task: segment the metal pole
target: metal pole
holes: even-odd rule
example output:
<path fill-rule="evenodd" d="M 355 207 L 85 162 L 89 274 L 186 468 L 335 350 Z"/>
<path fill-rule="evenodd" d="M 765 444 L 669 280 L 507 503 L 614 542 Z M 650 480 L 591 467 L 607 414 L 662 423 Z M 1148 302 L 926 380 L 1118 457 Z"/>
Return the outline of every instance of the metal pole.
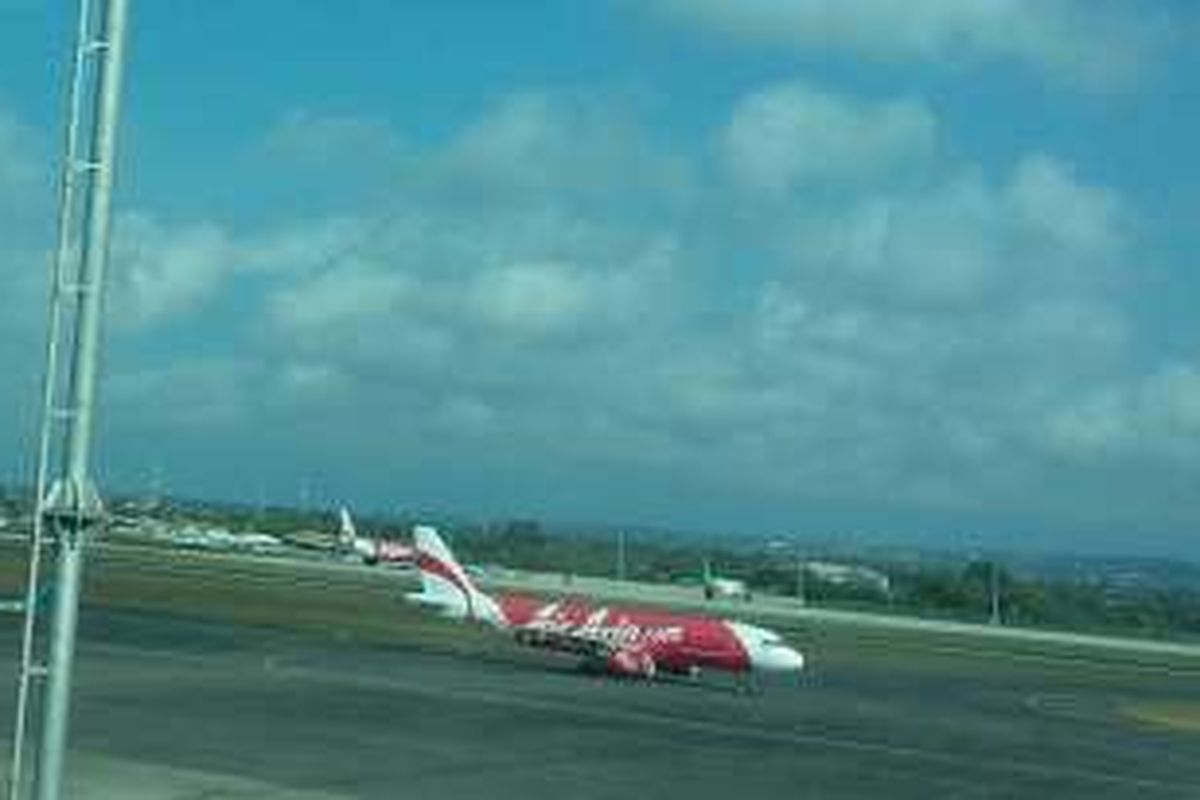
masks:
<path fill-rule="evenodd" d="M 801 606 L 806 604 L 805 592 L 804 569 L 804 564 L 800 550 L 799 545 L 797 545 L 795 555 L 795 585 L 797 601 Z"/>
<path fill-rule="evenodd" d="M 62 289 L 71 253 L 71 239 L 75 224 L 75 194 L 78 176 L 74 166 L 79 159 L 79 121 L 83 90 L 85 51 L 91 19 L 91 0 L 80 0 L 78 26 L 76 30 L 70 80 L 67 91 L 67 121 L 63 137 L 63 165 L 58 188 L 58 240 L 50 270 L 50 304 L 46 338 L 46 365 L 42 380 L 42 423 L 38 441 L 37 472 L 34 482 L 33 530 L 25 581 L 25 615 L 21 639 L 21 658 L 17 681 L 17 705 L 8 775 L 8 799 L 17 800 L 24 786 L 25 750 L 28 732 L 31 682 L 35 677 L 34 651 L 40 596 L 42 545 L 45 521 L 45 503 L 50 471 L 50 444 L 58 382 L 58 359 L 62 312 Z"/>
<path fill-rule="evenodd" d="M 119 116 L 128 0 L 106 0 L 100 36 L 94 46 L 100 50 L 93 128 L 86 165 L 92 177 L 86 199 L 85 224 L 78 284 L 75 289 L 79 297 L 69 382 L 69 411 L 64 472 L 54 491 L 50 509 L 57 531 L 59 577 L 56 590 L 37 785 L 39 800 L 58 800 L 61 793 L 69 717 L 71 682 L 85 538 L 89 528 L 100 518 L 100 503 L 89 473 L 105 265 L 108 252 L 117 121 Z"/>
<path fill-rule="evenodd" d="M 1001 625 L 1000 597 L 998 563 L 993 558 L 990 562 L 990 622 L 994 625 Z"/>
<path fill-rule="evenodd" d="M 625 532 L 621 529 L 617 534 L 617 579 L 623 582 L 626 578 L 626 560 L 625 537 Z"/>

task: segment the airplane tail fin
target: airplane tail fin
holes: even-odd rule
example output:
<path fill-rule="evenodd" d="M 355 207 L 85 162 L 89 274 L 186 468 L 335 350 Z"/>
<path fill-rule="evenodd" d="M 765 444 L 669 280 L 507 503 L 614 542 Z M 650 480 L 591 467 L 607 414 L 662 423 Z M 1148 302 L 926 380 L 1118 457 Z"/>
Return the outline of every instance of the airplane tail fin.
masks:
<path fill-rule="evenodd" d="M 357 532 L 350 514 L 346 506 L 341 506 L 339 510 L 339 521 L 338 542 L 344 549 L 350 549 L 357 538 Z"/>
<path fill-rule="evenodd" d="M 376 540 L 359 536 L 351 515 L 347 507 L 343 506 L 339 508 L 339 528 L 337 536 L 338 547 L 341 552 L 358 556 L 367 564 L 375 564 L 378 559 L 378 548 Z"/>
<path fill-rule="evenodd" d="M 448 616 L 482 621 L 502 627 L 506 626 L 507 622 L 500 607 L 491 597 L 479 590 L 434 528 L 430 526 L 418 525 L 412 531 L 417 554 L 417 565 L 421 573 L 422 591 L 407 596 L 412 601 L 435 607 Z"/>

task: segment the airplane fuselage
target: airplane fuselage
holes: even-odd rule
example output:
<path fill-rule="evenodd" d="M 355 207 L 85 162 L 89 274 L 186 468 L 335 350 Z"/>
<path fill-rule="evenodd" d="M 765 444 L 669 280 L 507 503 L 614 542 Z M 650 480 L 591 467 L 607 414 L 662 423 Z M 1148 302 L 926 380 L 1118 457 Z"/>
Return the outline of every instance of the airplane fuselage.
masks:
<path fill-rule="evenodd" d="M 753 645 L 740 636 L 737 624 L 706 616 L 688 615 L 648 609 L 592 605 L 577 599 L 549 602 L 521 595 L 502 595 L 496 600 L 519 643 L 599 658 L 611 658 L 620 654 L 633 658 L 633 663 L 644 663 L 644 657 L 652 660 L 656 668 L 679 673 L 690 673 L 702 667 L 742 673 L 750 668 Z"/>
<path fill-rule="evenodd" d="M 623 607 L 592 604 L 577 598 L 549 601 L 525 595 L 492 595 L 479 590 L 434 529 L 419 525 L 413 530 L 422 582 L 421 591 L 407 595 L 410 601 L 437 608 L 446 616 L 482 622 L 510 632 L 520 644 L 576 654 L 614 674 L 652 677 L 659 671 L 693 673 L 704 667 L 739 673 L 758 671 L 800 673 L 805 658 L 773 631 L 732 620 L 639 607 Z"/>

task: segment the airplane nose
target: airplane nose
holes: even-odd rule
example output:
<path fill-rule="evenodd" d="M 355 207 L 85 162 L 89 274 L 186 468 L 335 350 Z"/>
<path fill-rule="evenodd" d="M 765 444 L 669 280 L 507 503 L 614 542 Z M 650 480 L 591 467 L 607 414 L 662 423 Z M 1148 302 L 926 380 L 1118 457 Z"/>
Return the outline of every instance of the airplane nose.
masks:
<path fill-rule="evenodd" d="M 748 667 L 757 671 L 780 673 L 799 673 L 805 667 L 805 660 L 802 654 L 784 641 L 778 634 L 766 629 L 743 623 L 729 622 L 727 625 L 740 642 L 747 658 Z"/>
<path fill-rule="evenodd" d="M 763 671 L 780 672 L 799 672 L 803 670 L 805 661 L 801 653 L 791 648 L 775 646 L 768 648 L 761 648 L 754 655 L 753 666 Z"/>

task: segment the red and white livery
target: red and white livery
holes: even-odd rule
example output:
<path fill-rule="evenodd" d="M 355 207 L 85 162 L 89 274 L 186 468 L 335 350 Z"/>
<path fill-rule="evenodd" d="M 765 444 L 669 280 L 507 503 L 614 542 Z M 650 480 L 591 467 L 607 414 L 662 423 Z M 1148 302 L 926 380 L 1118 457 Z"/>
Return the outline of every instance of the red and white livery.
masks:
<path fill-rule="evenodd" d="M 360 557 L 364 564 L 372 565 L 381 564 L 404 568 L 413 568 L 416 563 L 416 549 L 410 545 L 397 541 L 359 536 L 353 521 L 347 508 L 343 506 L 339 511 L 340 523 L 338 535 L 338 544 L 342 551 Z"/>
<path fill-rule="evenodd" d="M 775 633 L 762 627 L 706 616 L 690 615 L 640 608 L 596 607 L 578 599 L 550 602 L 523 595 L 490 595 L 479 590 L 438 534 L 429 526 L 416 526 L 413 531 L 423 591 L 407 595 L 410 600 L 435 608 L 454 618 L 480 621 L 512 633 L 520 644 L 576 654 L 590 664 L 601 666 L 611 674 L 652 678 L 659 672 L 696 675 L 706 667 L 746 676 L 754 672 L 800 673 L 804 666 L 804 657 Z"/>

